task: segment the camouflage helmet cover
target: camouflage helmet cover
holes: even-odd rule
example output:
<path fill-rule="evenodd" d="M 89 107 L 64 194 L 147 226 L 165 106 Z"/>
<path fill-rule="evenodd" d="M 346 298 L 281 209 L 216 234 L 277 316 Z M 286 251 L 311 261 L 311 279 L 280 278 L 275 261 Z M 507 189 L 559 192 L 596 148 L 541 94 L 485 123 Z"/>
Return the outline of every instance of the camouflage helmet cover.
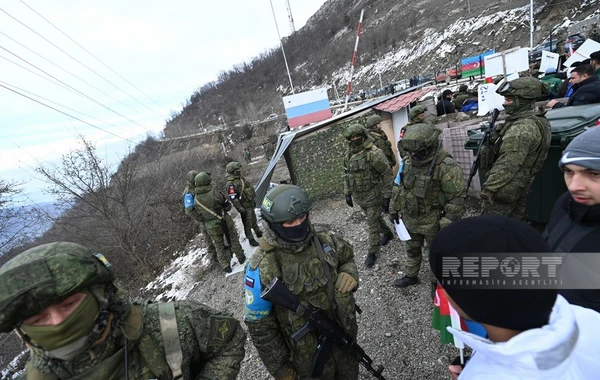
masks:
<path fill-rule="evenodd" d="M 362 124 L 358 123 L 353 123 L 348 126 L 344 132 L 344 135 L 345 139 L 350 140 L 354 137 L 357 136 L 362 136 L 366 138 L 367 136 L 365 129 Z"/>
<path fill-rule="evenodd" d="M 542 85 L 539 79 L 532 77 L 523 77 L 508 81 L 499 83 L 499 87 L 496 91 L 500 96 L 511 97 L 534 100 L 542 95 Z"/>
<path fill-rule="evenodd" d="M 275 187 L 266 194 L 261 205 L 261 214 L 264 219 L 270 223 L 281 223 L 295 219 L 308 212 L 312 208 L 308 195 L 304 190 L 297 186 L 293 185 L 282 184 Z"/>
<path fill-rule="evenodd" d="M 407 128 L 403 139 L 399 142 L 406 151 L 411 152 L 419 152 L 433 147 L 437 143 L 440 131 L 431 124 L 423 123 L 418 123 Z"/>
<path fill-rule="evenodd" d="M 380 116 L 376 115 L 370 115 L 366 120 L 366 127 L 368 128 L 372 128 L 379 124 L 382 120 Z"/>
<path fill-rule="evenodd" d="M 197 187 L 209 185 L 211 184 L 211 177 L 209 173 L 205 172 L 199 172 L 194 179 L 195 186 Z"/>
<path fill-rule="evenodd" d="M 417 105 L 419 106 L 412 107 L 409 113 L 409 116 L 410 120 L 414 120 L 417 116 L 426 112 L 427 111 L 427 107 L 423 105 Z"/>
<path fill-rule="evenodd" d="M 114 278 L 111 268 L 111 264 L 102 256 L 79 244 L 67 242 L 56 242 L 41 245 L 30 249 L 23 252 L 9 261 L 0 268 L 0 332 L 6 333 L 18 326 L 26 319 L 37 314 L 47 307 L 63 300 L 73 294 L 88 289 L 93 285 L 108 284 L 113 282 Z"/>
<path fill-rule="evenodd" d="M 236 171 L 241 169 L 242 165 L 238 162 L 233 161 L 233 162 L 228 163 L 226 167 L 226 172 L 230 174 L 232 174 Z"/>
<path fill-rule="evenodd" d="M 198 171 L 194 170 L 192 170 L 188 172 L 186 177 L 188 185 L 194 186 L 194 181 L 195 177 L 198 173 Z"/>

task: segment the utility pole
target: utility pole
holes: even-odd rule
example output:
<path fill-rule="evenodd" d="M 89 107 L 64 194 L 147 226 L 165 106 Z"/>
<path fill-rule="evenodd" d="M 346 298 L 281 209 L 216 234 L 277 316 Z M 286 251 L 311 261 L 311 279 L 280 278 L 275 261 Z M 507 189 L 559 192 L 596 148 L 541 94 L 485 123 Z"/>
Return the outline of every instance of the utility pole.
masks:
<path fill-rule="evenodd" d="M 295 29 L 294 20 L 293 20 L 291 8 L 289 0 L 286 0 L 286 4 L 287 8 L 289 23 L 290 21 L 291 34 L 292 34 L 296 31 Z"/>
<path fill-rule="evenodd" d="M 348 85 L 346 93 L 345 105 L 344 106 L 343 111 L 346 111 L 351 91 L 352 77 L 353 77 L 354 67 L 358 51 L 358 46 L 363 19 L 364 13 L 364 9 L 361 10 L 360 18 L 357 31 L 357 35 L 353 54 L 351 64 L 349 76 L 348 81 Z"/>
<path fill-rule="evenodd" d="M 276 18 L 272 2 L 272 0 L 270 0 L 270 3 L 274 19 L 277 32 L 280 45 L 284 59 L 285 64 L 291 88 L 292 94 L 295 94 L 294 87 L 292 81 L 291 75 L 290 73 L 288 64 L 283 45 L 280 35 Z"/>
<path fill-rule="evenodd" d="M 534 25 L 534 21 L 533 0 L 530 0 L 530 48 L 532 51 L 533 47 L 533 41 Z"/>

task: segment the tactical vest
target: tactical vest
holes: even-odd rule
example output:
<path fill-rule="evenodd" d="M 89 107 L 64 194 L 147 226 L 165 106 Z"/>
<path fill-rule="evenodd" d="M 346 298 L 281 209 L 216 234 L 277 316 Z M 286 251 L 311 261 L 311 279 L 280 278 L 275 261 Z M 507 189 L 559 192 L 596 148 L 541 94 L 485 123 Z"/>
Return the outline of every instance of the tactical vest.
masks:
<path fill-rule="evenodd" d="M 443 174 L 440 166 L 444 160 L 453 158 L 448 152 L 441 150 L 437 156 L 433 158 L 434 162 L 433 171 L 428 175 L 431 163 L 422 167 L 415 167 L 410 160 L 405 164 L 400 189 L 400 208 L 403 213 L 414 217 L 428 213 L 434 210 L 442 210 L 446 200 L 438 198 L 444 196 L 442 191 L 438 191 L 438 196 L 432 196 L 432 188 L 436 185 L 439 187 Z"/>
<path fill-rule="evenodd" d="M 374 169 L 371 164 L 372 149 L 365 149 L 362 151 L 353 155 L 349 152 L 346 165 L 347 173 L 347 178 L 349 189 L 354 193 L 367 192 L 374 188 L 380 182 L 379 178 L 373 176 Z"/>
<path fill-rule="evenodd" d="M 336 306 L 335 315 L 328 297 L 327 290 L 328 280 L 322 263 L 319 258 L 313 241 L 300 252 L 294 252 L 284 251 L 269 245 L 261 237 L 261 248 L 253 256 L 249 265 L 253 270 L 260 265 L 261 269 L 261 282 L 269 281 L 278 276 L 299 299 L 303 303 L 307 303 L 325 311 L 328 316 L 337 320 L 344 329 L 353 335 L 356 331 L 355 302 L 352 293 L 341 293 L 335 290 L 334 295 Z M 307 322 L 304 318 L 284 308 L 274 307 L 273 311 L 282 329 L 282 335 L 291 346 L 302 355 L 312 355 L 317 345 L 316 336 L 312 334 L 308 334 L 298 342 L 293 342 L 289 337 Z M 333 249 L 333 240 L 328 233 L 318 233 L 317 235 L 322 245 L 325 260 L 331 273 L 333 284 L 335 284 L 338 275 L 337 270 L 339 264 L 336 253 Z"/>
<path fill-rule="evenodd" d="M 211 189 L 207 192 L 203 193 L 195 192 L 195 202 L 199 202 L 201 205 L 205 206 L 208 210 L 201 206 L 196 203 L 195 208 L 198 213 L 203 221 L 208 226 L 215 224 L 220 223 L 220 220 L 215 214 L 221 217 L 223 214 L 223 209 L 220 203 L 215 201 L 215 196 L 214 189 Z M 210 209 L 213 213 L 209 212 Z"/>
<path fill-rule="evenodd" d="M 229 189 L 230 184 L 235 187 L 237 193 L 237 197 L 244 208 L 254 207 L 255 190 L 251 184 L 246 180 L 242 177 L 236 178 L 238 177 L 228 176 L 226 185 Z"/>

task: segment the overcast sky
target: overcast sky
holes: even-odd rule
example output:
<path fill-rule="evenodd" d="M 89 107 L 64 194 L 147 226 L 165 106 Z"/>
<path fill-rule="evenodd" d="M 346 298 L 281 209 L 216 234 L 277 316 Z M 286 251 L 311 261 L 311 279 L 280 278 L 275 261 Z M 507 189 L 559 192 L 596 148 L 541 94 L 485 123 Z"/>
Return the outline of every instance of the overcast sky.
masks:
<path fill-rule="evenodd" d="M 218 1 L 179 0 L 175 1 L 107 0 L 84 1 L 66 0 L 49 1 L 35 0 L 0 2 L 0 84 L 69 114 L 76 118 L 68 117 L 0 86 L 0 179 L 25 181 L 26 201 L 48 201 L 49 197 L 40 192 L 44 184 L 35 179 L 34 168 L 43 162 L 50 163 L 76 146 L 79 133 L 95 142 L 106 161 L 114 162 L 124 155 L 127 147 L 145 138 L 146 134 L 161 132 L 171 110 L 181 110 L 181 105 L 202 84 L 216 79 L 218 73 L 279 45 L 269 0 L 240 0 Z M 326 0 L 290 0 L 296 29 L 301 28 Z M 284 0 L 272 0 L 281 36 L 291 33 Z M 113 72 L 64 35 L 66 34 L 119 74 Z M 63 34 L 38 15 L 34 10 L 61 30 Z"/>

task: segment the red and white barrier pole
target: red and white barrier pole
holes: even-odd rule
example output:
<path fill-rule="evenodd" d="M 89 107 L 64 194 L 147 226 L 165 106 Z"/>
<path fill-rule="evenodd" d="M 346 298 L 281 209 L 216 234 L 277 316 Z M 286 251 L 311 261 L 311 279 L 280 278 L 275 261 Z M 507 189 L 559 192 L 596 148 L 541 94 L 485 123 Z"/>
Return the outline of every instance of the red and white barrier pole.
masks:
<path fill-rule="evenodd" d="M 348 85 L 346 95 L 345 103 L 343 111 L 346 111 L 351 91 L 351 87 L 354 68 L 358 50 L 358 46 L 363 19 L 364 9 L 361 12 L 359 23 L 357 31 L 357 35 L 353 54 L 351 63 L 350 74 L 348 80 Z"/>

